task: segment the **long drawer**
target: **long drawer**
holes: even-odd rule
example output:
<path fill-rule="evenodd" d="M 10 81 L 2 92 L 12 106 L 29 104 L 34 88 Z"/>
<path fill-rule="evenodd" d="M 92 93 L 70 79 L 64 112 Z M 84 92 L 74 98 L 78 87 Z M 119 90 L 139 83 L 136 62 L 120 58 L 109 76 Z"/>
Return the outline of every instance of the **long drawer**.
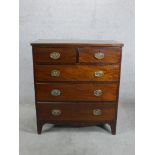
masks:
<path fill-rule="evenodd" d="M 103 121 L 110 120 L 114 119 L 115 115 L 115 105 L 111 104 L 94 103 L 92 104 L 88 103 L 76 104 L 71 104 L 60 103 L 62 104 L 54 103 L 49 103 L 51 104 L 43 103 L 39 103 L 38 105 L 37 103 L 38 115 L 38 119 L 40 120 L 53 121 L 51 120 L 66 121 Z"/>
<path fill-rule="evenodd" d="M 118 81 L 119 79 L 119 71 L 120 69 L 118 64 L 116 65 L 95 65 L 97 66 L 89 65 L 37 65 L 35 66 L 36 80 L 39 81 Z"/>
<path fill-rule="evenodd" d="M 37 100 L 40 101 L 116 101 L 117 92 L 118 84 L 91 84 L 83 84 L 71 83 L 73 84 L 65 83 L 56 83 L 48 84 L 50 83 L 44 84 L 46 83 L 39 83 L 41 84 L 36 84 L 36 90 Z"/>

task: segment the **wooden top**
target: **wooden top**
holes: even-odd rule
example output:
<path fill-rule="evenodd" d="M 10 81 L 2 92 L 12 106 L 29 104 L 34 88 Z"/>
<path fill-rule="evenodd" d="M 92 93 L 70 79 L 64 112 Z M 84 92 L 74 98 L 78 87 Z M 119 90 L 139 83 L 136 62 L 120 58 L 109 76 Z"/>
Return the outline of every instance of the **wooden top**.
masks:
<path fill-rule="evenodd" d="M 44 39 L 40 39 L 38 40 L 37 40 L 31 43 L 31 45 L 40 45 L 40 46 L 44 45 L 42 46 L 47 45 L 52 45 L 71 46 L 69 45 L 74 46 L 103 46 L 108 47 L 112 46 L 114 47 L 118 46 L 116 47 L 120 47 L 124 46 L 124 44 L 113 40 L 50 40 Z"/>

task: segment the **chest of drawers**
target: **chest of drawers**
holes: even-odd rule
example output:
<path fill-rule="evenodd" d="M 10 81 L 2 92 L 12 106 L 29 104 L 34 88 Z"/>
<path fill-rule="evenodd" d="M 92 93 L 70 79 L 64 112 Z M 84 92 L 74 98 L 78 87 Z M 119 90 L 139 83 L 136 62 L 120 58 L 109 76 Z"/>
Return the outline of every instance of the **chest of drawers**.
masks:
<path fill-rule="evenodd" d="M 121 60 L 122 50 L 123 44 L 113 41 L 70 41 L 38 40 L 38 41 L 31 43 L 32 47 L 33 59 L 34 81 L 35 93 L 35 102 L 36 108 L 37 124 L 38 134 L 40 134 L 42 130 L 42 126 L 46 123 L 58 124 L 83 125 L 102 125 L 103 123 L 107 123 L 110 125 L 112 134 L 116 134 L 116 128 L 117 114 L 119 91 L 120 76 L 121 64 Z"/>

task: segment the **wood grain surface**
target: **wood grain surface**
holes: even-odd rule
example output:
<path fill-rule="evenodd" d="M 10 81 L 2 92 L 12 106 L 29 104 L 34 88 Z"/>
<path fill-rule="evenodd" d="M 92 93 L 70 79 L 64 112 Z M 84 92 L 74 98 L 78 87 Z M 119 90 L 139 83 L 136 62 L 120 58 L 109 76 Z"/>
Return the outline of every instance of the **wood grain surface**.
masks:
<path fill-rule="evenodd" d="M 45 84 L 36 84 L 37 94 L 37 100 L 40 101 L 115 101 L 116 99 L 116 92 L 118 85 L 116 84 L 79 84 L 57 83 L 47 84 L 49 83 Z M 51 91 L 55 89 L 57 89 L 61 91 L 61 93 L 59 96 L 55 96 L 51 95 Z M 95 90 L 102 90 L 103 94 L 100 96 L 95 96 L 94 93 Z"/>
<path fill-rule="evenodd" d="M 88 103 L 84 104 L 67 104 L 63 103 L 59 104 L 55 104 L 39 103 L 38 105 L 37 103 L 38 115 L 39 120 L 47 120 L 45 121 L 52 120 L 59 120 L 66 121 L 64 120 L 75 121 L 103 121 L 110 120 L 114 119 L 115 115 L 115 106 L 112 104 L 106 104 L 96 103 L 92 104 Z M 56 110 L 54 109 L 61 110 L 61 115 L 57 116 L 53 116 L 52 114 L 52 110 Z M 93 110 L 95 110 L 96 109 L 100 109 L 102 112 L 102 114 L 97 116 L 93 114 Z"/>
<path fill-rule="evenodd" d="M 96 48 L 92 48 L 88 47 L 86 48 L 79 48 L 79 62 L 82 63 L 119 63 L 120 61 L 121 49 L 118 47 L 110 47 L 98 48 L 100 47 Z M 94 57 L 96 56 L 93 55 L 96 55 L 94 54 L 99 52 L 104 54 L 104 58 L 100 60 Z"/>
<path fill-rule="evenodd" d="M 74 48 L 51 48 L 45 47 L 41 48 L 42 47 L 38 48 L 34 48 L 34 60 L 36 63 L 49 64 L 60 64 L 64 63 L 66 64 L 71 63 L 75 63 L 76 61 L 76 49 Z M 56 60 L 52 59 L 50 56 L 50 55 L 52 52 L 56 52 L 60 53 L 60 58 Z"/>
<path fill-rule="evenodd" d="M 93 66 L 87 65 L 37 65 L 35 66 L 36 80 L 39 81 L 118 81 L 119 79 L 119 65 L 91 65 Z M 57 70 L 60 71 L 60 76 L 58 77 L 53 77 L 52 78 L 51 73 L 53 70 Z M 103 71 L 104 73 L 105 74 L 101 77 L 95 77 L 95 72 L 98 71 Z"/>

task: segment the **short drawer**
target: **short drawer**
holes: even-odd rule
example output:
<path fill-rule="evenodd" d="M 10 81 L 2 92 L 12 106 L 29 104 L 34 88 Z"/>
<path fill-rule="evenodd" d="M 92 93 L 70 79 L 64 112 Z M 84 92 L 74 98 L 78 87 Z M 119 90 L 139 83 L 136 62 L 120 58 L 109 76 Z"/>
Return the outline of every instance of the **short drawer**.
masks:
<path fill-rule="evenodd" d="M 93 47 L 91 48 L 87 47 L 89 48 L 79 48 L 79 62 L 82 63 L 119 63 L 121 59 L 121 48 L 117 47 L 111 47 L 97 48 Z"/>
<path fill-rule="evenodd" d="M 34 49 L 34 59 L 35 63 L 53 64 L 57 64 L 58 62 L 58 64 L 63 63 L 67 64 L 70 63 L 75 63 L 76 61 L 76 49 L 74 48 L 44 48 L 38 47 Z"/>
<path fill-rule="evenodd" d="M 76 104 L 69 103 L 71 104 L 59 103 L 61 104 L 55 103 L 57 104 L 51 103 L 52 104 L 44 103 L 39 103 L 38 105 L 37 103 L 38 115 L 38 119 L 40 120 L 53 121 L 51 120 L 66 121 L 88 121 L 104 121 L 113 120 L 115 117 L 115 105 L 111 104 L 104 104 L 96 103 L 92 104 L 88 103 Z"/>
<path fill-rule="evenodd" d="M 116 101 L 117 91 L 118 84 L 86 84 L 68 83 L 54 83 L 50 84 L 46 83 L 39 83 L 41 84 L 36 84 L 36 89 L 37 101 Z"/>
<path fill-rule="evenodd" d="M 120 69 L 118 64 L 116 65 L 95 65 L 97 66 L 89 65 L 36 65 L 35 70 L 36 76 L 36 80 L 39 81 L 118 81 L 119 79 L 119 71 Z"/>

